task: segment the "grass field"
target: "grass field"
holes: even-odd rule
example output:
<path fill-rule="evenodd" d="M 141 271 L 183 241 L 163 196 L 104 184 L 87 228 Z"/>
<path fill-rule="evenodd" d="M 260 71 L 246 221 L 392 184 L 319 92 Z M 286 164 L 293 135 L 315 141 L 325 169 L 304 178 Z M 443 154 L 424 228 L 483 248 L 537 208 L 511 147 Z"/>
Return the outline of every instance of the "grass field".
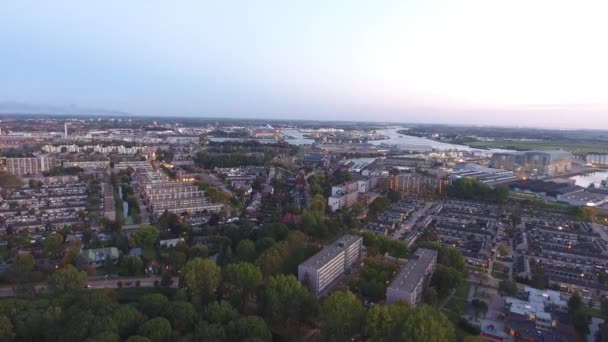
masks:
<path fill-rule="evenodd" d="M 572 152 L 605 152 L 608 148 L 608 144 L 599 144 L 591 142 L 581 141 L 582 142 L 553 140 L 533 141 L 501 140 L 495 140 L 493 141 L 480 141 L 468 142 L 467 145 L 471 147 L 482 148 L 510 149 L 515 150 L 550 150 L 563 149 Z"/>

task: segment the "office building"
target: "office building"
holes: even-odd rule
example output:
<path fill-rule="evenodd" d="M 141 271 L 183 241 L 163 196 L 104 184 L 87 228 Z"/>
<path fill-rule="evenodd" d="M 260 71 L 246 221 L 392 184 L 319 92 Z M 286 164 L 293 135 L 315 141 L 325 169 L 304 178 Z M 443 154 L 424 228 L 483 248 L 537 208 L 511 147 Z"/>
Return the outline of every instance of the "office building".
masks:
<path fill-rule="evenodd" d="M 490 163 L 491 168 L 501 169 L 536 174 L 553 175 L 563 173 L 570 171 L 572 162 L 572 154 L 561 149 L 556 151 L 536 151 L 514 152 L 502 152 L 493 154 Z"/>
<path fill-rule="evenodd" d="M 435 268 L 438 253 L 434 250 L 419 248 L 408 262 L 399 272 L 387 289 L 387 304 L 392 304 L 400 300 L 407 302 L 413 306 L 417 305 L 421 302 L 423 291 L 430 281 Z"/>
<path fill-rule="evenodd" d="M 310 286 L 312 292 L 318 296 L 340 276 L 346 272 L 361 256 L 362 244 L 362 237 L 355 235 L 345 235 L 322 250 L 298 266 L 298 279 L 302 282 Z"/>

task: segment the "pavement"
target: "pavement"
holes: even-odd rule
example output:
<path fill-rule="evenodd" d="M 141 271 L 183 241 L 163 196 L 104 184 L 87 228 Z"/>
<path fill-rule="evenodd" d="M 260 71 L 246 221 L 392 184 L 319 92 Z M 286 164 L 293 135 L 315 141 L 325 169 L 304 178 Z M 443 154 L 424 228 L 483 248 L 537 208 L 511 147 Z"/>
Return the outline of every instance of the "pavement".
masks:
<path fill-rule="evenodd" d="M 407 232 L 411 230 L 419 219 L 434 205 L 434 202 L 427 202 L 424 207 L 419 210 L 415 211 L 408 219 L 406 223 L 404 224 L 402 228 L 392 234 L 391 234 L 390 238 L 394 240 L 400 240 L 405 234 Z"/>
<path fill-rule="evenodd" d="M 154 287 L 155 280 L 161 282 L 161 277 L 155 277 L 123 277 L 94 279 L 89 278 L 87 285 L 89 289 L 106 289 L 119 288 L 118 283 L 122 281 L 122 288 L 136 287 L 136 281 L 140 282 L 140 287 Z M 0 298 L 13 297 L 14 293 L 13 286 L 4 286 L 0 288 Z M 34 286 L 37 292 L 40 292 L 46 290 L 46 284 L 41 283 Z M 177 287 L 178 282 L 178 278 L 174 276 L 172 287 Z"/>

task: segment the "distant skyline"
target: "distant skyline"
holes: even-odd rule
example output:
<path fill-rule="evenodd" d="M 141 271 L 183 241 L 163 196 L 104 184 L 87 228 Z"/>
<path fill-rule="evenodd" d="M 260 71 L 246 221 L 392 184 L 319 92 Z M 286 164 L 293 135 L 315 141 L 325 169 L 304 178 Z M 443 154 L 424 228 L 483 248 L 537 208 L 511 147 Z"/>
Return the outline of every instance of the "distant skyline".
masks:
<path fill-rule="evenodd" d="M 608 3 L 604 1 L 513 0 L 347 1 L 180 1 L 37 1 L 23 0 L 0 4 L 0 75 L 0 112 L 14 104 L 35 107 L 88 109 L 103 114 L 119 111 L 138 115 L 243 118 L 341 120 L 575 128 L 608 129 L 608 47 L 606 43 Z"/>

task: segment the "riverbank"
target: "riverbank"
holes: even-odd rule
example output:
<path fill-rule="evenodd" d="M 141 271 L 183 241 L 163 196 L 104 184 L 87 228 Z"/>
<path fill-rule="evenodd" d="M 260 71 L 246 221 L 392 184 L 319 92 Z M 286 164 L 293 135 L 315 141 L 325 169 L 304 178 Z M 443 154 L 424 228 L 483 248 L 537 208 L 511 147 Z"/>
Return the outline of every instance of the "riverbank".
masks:
<path fill-rule="evenodd" d="M 479 140 L 472 138 L 456 138 L 448 141 L 426 136 L 415 135 L 416 137 L 444 143 L 463 145 L 473 148 L 480 149 L 496 149 L 522 151 L 537 150 L 546 151 L 563 149 L 573 153 L 600 153 L 604 152 L 608 149 L 608 145 L 603 145 L 590 141 L 551 140 L 514 140 L 506 139 L 484 140 Z M 396 133 L 404 135 L 410 135 L 413 133 L 406 130 L 400 130 Z"/>

